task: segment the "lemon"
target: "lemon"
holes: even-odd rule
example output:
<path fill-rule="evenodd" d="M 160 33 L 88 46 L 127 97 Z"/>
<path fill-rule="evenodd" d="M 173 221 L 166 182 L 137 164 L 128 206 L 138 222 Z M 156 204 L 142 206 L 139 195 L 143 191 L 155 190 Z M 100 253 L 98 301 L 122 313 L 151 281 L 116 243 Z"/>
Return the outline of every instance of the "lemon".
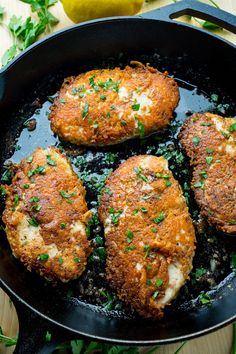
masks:
<path fill-rule="evenodd" d="M 67 15 L 72 21 L 76 23 L 85 21 L 97 18 L 115 16 L 133 15 L 140 11 L 142 7 L 144 0 L 61 0 L 64 10 Z"/>

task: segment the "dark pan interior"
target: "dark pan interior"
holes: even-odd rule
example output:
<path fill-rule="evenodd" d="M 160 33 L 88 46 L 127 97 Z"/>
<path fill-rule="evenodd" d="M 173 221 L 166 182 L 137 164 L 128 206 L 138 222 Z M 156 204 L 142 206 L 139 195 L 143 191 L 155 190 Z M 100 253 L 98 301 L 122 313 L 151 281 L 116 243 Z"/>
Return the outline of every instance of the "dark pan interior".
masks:
<path fill-rule="evenodd" d="M 113 341 L 140 343 L 160 341 L 169 341 L 188 335 L 196 335 L 226 321 L 236 315 L 236 277 L 230 266 L 232 253 L 236 251 L 235 239 L 218 233 L 201 220 L 190 188 L 191 170 L 187 159 L 178 143 L 177 135 L 183 121 L 194 111 L 209 111 L 226 116 L 236 116 L 236 94 L 234 85 L 236 53 L 235 48 L 211 36 L 179 24 L 137 19 L 125 19 L 121 20 L 100 22 L 76 28 L 43 43 L 26 54 L 0 77 L 1 138 L 1 165 L 3 174 L 11 163 L 16 163 L 28 155 L 38 146 L 56 145 L 65 151 L 70 158 L 75 170 L 83 180 L 87 191 L 87 201 L 89 206 L 95 212 L 90 238 L 94 246 L 94 253 L 90 257 L 87 269 L 79 280 L 55 287 L 35 274 L 29 273 L 12 255 L 2 230 L 0 240 L 0 278 L 13 292 L 38 311 L 57 322 L 76 331 L 98 338 Z M 160 321 L 143 320 L 120 302 L 105 280 L 105 254 L 103 229 L 95 215 L 99 200 L 98 196 L 107 175 L 128 157 L 139 154 L 164 155 L 169 161 L 169 166 L 182 187 L 187 200 L 197 233 L 197 249 L 190 279 L 181 290 L 179 296 L 167 310 L 164 318 Z M 61 142 L 52 134 L 47 117 L 52 98 L 56 93 L 65 77 L 95 68 L 124 67 L 131 59 L 149 63 L 161 71 L 167 70 L 179 83 L 181 99 L 170 128 L 162 134 L 156 134 L 144 139 L 136 139 L 116 146 L 105 148 L 81 148 Z M 211 302 L 204 306 L 199 299 L 201 292 L 209 294 Z M 36 130 L 30 131 L 27 127 L 32 119 L 36 120 Z M 195 271 L 201 267 L 206 271 L 198 277 Z M 2 210 L 5 203 L 1 203 Z"/>

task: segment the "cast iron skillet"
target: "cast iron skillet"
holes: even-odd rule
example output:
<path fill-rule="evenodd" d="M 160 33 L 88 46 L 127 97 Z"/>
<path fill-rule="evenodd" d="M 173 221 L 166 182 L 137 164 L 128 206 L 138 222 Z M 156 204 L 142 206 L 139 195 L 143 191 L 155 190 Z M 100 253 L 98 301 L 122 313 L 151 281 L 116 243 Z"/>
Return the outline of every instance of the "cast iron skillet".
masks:
<path fill-rule="evenodd" d="M 183 92 L 182 106 L 188 109 L 208 110 L 206 97 L 213 93 L 218 93 L 222 101 L 230 103 L 226 115 L 235 115 L 236 92 L 235 88 L 236 70 L 236 50 L 235 46 L 213 35 L 185 24 L 175 22 L 170 19 L 186 14 L 212 21 L 236 34 L 236 18 L 227 13 L 193 0 L 188 0 L 136 17 L 113 18 L 99 20 L 77 25 L 54 34 L 32 46 L 0 72 L 1 163 L 12 156 L 16 139 L 22 129 L 22 119 L 33 114 L 38 101 L 34 101 L 39 96 L 42 103 L 46 96 L 55 93 L 62 81 L 63 77 L 95 66 L 122 65 L 132 60 L 148 61 L 162 70 L 166 69 L 177 78 Z M 227 276 L 213 294 L 211 306 L 198 306 L 196 301 L 180 306 L 177 300 L 175 312 L 174 305 L 163 320 L 158 322 L 144 320 L 121 311 L 107 313 L 93 303 L 93 298 L 90 303 L 65 296 L 65 289 L 51 287 L 36 275 L 28 272 L 12 256 L 5 237 L 0 237 L 0 280 L 2 288 L 9 294 L 17 309 L 20 325 L 19 339 L 15 353 L 48 353 L 56 343 L 75 338 L 87 338 L 123 344 L 140 345 L 164 344 L 188 339 L 208 333 L 225 325 L 236 319 L 236 275 L 226 271 Z M 115 151 L 143 151 L 140 142 L 135 141 L 128 145 L 117 146 Z M 44 145 L 47 133 L 42 125 L 43 133 L 37 137 L 36 145 Z M 52 342 L 45 343 L 46 331 L 52 332 Z M 204 254 L 204 239 L 199 238 L 198 246 Z M 184 112 L 178 111 L 179 120 L 185 119 Z M 56 139 L 52 137 L 47 143 L 55 143 Z M 223 237 L 223 244 L 231 241 Z M 189 91 L 187 97 L 185 89 Z M 190 102 L 184 102 L 185 98 Z"/>

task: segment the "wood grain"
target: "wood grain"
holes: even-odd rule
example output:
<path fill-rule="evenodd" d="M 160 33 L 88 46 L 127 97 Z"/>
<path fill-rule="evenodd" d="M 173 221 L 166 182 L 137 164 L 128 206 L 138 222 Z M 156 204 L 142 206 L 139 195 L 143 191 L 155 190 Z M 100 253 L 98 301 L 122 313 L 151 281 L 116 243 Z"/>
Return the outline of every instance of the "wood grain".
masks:
<path fill-rule="evenodd" d="M 194 340 L 188 341 L 182 349 L 180 354 L 230 354 L 232 343 L 232 327 L 231 325 L 216 332 Z M 8 296 L 0 289 L 0 324 L 5 334 L 14 337 L 17 335 L 19 329 L 17 315 L 13 304 L 9 302 Z M 0 0 L 0 5 L 4 7 L 6 12 L 3 22 L 8 23 L 10 17 L 14 14 L 25 18 L 28 16 L 33 16 L 30 11 L 30 7 L 26 4 L 18 0 Z M 59 3 L 51 9 L 54 15 L 60 19 L 59 24 L 54 29 L 55 31 L 73 24 L 67 17 L 64 12 L 61 3 Z M 0 28 L 0 58 L 12 43 L 12 39 L 7 30 L 2 25 Z M 229 12 L 236 14 L 236 0 L 218 0 L 217 2 L 219 6 Z M 170 0 L 155 0 L 144 5 L 143 12 L 166 5 L 173 2 Z M 178 343 L 176 344 L 161 346 L 156 353 L 163 354 L 173 354 L 182 343 Z M 232 42 L 236 43 L 236 36 L 225 30 L 221 31 L 216 31 L 217 34 Z M 7 348 L 0 344 L 0 354 L 11 354 L 14 348 Z M 188 21 L 195 26 L 199 26 L 197 22 L 193 20 Z M 205 4 L 210 2 L 205 0 Z M 183 21 L 187 21 L 185 17 Z"/>

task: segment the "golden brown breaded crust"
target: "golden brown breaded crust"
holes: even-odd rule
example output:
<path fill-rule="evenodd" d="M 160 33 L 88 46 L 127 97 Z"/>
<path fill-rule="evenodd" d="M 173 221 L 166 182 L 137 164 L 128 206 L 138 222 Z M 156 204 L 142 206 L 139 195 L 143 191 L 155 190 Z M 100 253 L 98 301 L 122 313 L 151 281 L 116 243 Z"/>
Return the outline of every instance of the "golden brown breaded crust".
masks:
<path fill-rule="evenodd" d="M 108 178 L 104 189 L 102 193 L 99 211 L 99 216 L 105 228 L 107 255 L 107 278 L 111 287 L 117 291 L 118 297 L 126 303 L 131 305 L 142 317 L 162 318 L 163 314 L 163 309 L 176 295 L 179 289 L 185 282 L 192 267 L 192 260 L 194 253 L 195 234 L 192 222 L 181 190 L 179 185 L 168 168 L 168 164 L 165 158 L 145 155 L 141 155 L 130 158 L 125 162 Z"/>
<path fill-rule="evenodd" d="M 191 163 L 194 167 L 192 183 L 192 188 L 194 191 L 196 200 L 201 210 L 202 216 L 207 218 L 210 224 L 215 226 L 219 230 L 231 234 L 236 234 L 236 119 L 232 118 L 224 118 L 220 116 L 209 113 L 196 113 L 187 119 L 184 124 L 179 135 L 181 143 L 187 154 L 191 158 Z"/>
<path fill-rule="evenodd" d="M 151 67 L 142 65 L 141 63 L 133 62 L 136 66 L 134 67 L 127 66 L 123 71 L 119 68 L 111 69 L 95 70 L 83 73 L 75 77 L 66 78 L 58 96 L 51 107 L 51 112 L 49 116 L 52 130 L 62 139 L 78 145 L 92 145 L 99 146 L 115 144 L 135 137 L 147 135 L 166 128 L 170 122 L 174 111 L 179 101 L 179 91 L 176 83 L 173 79 Z"/>
<path fill-rule="evenodd" d="M 58 280 L 65 282 L 79 277 L 84 270 L 87 262 L 87 258 L 91 251 L 90 243 L 86 236 L 86 225 L 90 216 L 85 199 L 85 190 L 81 182 L 76 175 L 66 157 L 60 153 L 58 149 L 51 147 L 45 150 L 37 148 L 30 158 L 22 160 L 16 167 L 16 173 L 10 186 L 5 186 L 7 190 L 6 208 L 3 214 L 3 220 L 6 226 L 7 237 L 14 255 L 22 261 L 29 271 L 34 269 L 41 275 L 53 281 Z"/>

